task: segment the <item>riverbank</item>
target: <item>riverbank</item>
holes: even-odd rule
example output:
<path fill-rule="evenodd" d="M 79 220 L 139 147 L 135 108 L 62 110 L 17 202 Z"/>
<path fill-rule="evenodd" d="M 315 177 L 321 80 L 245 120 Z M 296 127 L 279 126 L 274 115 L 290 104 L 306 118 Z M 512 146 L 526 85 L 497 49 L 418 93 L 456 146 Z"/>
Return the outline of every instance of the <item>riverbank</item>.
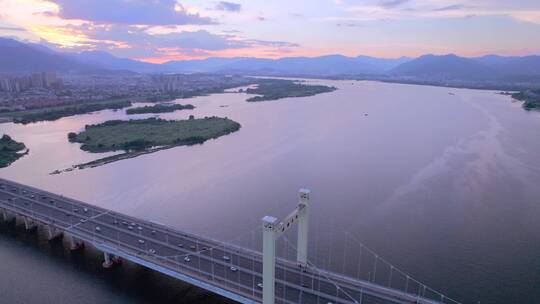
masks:
<path fill-rule="evenodd" d="M 114 152 L 123 151 L 123 153 L 76 165 L 63 170 L 56 170 L 51 174 L 57 174 L 63 172 L 100 166 L 113 162 L 179 146 L 202 144 L 208 140 L 217 138 L 239 130 L 242 125 L 228 118 L 210 117 L 196 119 L 192 116 L 187 120 L 167 120 L 152 118 L 137 120 L 114 120 L 95 125 L 87 125 L 84 131 L 77 133 L 71 131 L 68 135 L 68 140 L 73 143 L 80 143 L 82 150 L 93 153 Z"/>
<path fill-rule="evenodd" d="M 15 161 L 29 152 L 24 143 L 15 141 L 9 136 L 4 134 L 0 139 L 0 169 L 8 166 Z"/>
<path fill-rule="evenodd" d="M 249 94 L 259 95 L 247 99 L 248 102 L 256 102 L 274 100 L 290 97 L 306 97 L 329 92 L 335 91 L 337 88 L 329 86 L 319 85 L 306 85 L 293 80 L 275 79 L 260 79 L 256 88 L 248 88 L 245 92 Z"/>
<path fill-rule="evenodd" d="M 15 123 L 25 124 L 42 121 L 54 121 L 64 117 L 66 117 L 83 114 L 109 109 L 116 110 L 128 107 L 132 105 L 132 101 L 129 99 L 116 99 L 114 100 L 103 101 L 97 102 L 85 103 L 70 105 L 56 106 L 47 108 L 27 110 L 14 112 L 9 112 L 0 114 L 0 122 L 7 122 L 11 121 Z"/>
<path fill-rule="evenodd" d="M 147 106 L 132 108 L 126 110 L 126 114 L 130 115 L 137 114 L 146 114 L 151 113 L 155 114 L 164 113 L 168 113 L 180 110 L 184 110 L 187 109 L 191 110 L 195 108 L 193 105 L 189 104 L 185 105 L 177 104 L 158 104 L 151 106 Z"/>

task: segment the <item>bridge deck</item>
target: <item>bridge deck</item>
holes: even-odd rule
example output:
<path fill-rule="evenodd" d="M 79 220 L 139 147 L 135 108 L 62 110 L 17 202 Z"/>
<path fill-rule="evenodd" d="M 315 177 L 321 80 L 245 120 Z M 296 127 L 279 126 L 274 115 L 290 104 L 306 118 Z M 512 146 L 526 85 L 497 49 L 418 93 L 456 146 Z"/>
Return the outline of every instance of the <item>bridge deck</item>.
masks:
<path fill-rule="evenodd" d="M 262 281 L 262 258 L 261 253 L 201 236 L 185 232 L 148 221 L 135 218 L 72 199 L 0 178 L 0 208 L 17 215 L 30 218 L 45 225 L 51 226 L 72 236 L 90 244 L 103 251 L 126 259 L 242 303 L 261 303 L 263 289 L 258 286 Z M 364 281 L 329 272 L 308 268 L 306 272 L 301 271 L 295 263 L 279 258 L 276 263 L 276 303 L 413 303 L 432 304 L 438 302 Z"/>

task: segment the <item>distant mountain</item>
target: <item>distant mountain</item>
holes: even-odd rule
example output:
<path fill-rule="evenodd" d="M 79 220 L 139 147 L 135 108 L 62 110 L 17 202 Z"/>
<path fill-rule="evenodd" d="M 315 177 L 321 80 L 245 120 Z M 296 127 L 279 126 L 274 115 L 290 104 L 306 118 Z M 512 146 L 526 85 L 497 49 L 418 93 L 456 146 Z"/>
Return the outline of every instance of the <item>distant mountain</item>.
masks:
<path fill-rule="evenodd" d="M 506 77 L 525 76 L 540 76 L 540 56 L 526 56 L 524 57 L 510 57 L 506 60 L 492 65 L 490 66 L 494 69 L 500 74 Z"/>
<path fill-rule="evenodd" d="M 380 74 L 410 59 L 404 57 L 397 59 L 384 59 L 365 56 L 353 57 L 348 57 L 340 55 L 328 55 L 317 57 L 290 57 L 278 59 L 244 58 L 210 58 L 202 60 L 170 61 L 162 65 L 168 69 L 179 71 L 204 72 L 217 72 L 240 73 L 275 75 L 323 75 L 330 76 L 348 74 Z"/>
<path fill-rule="evenodd" d="M 405 57 L 390 59 L 365 56 L 351 57 L 340 55 L 331 55 L 315 57 L 289 57 L 277 59 L 270 59 L 246 57 L 224 58 L 217 57 L 198 60 L 189 60 L 171 61 L 161 64 L 154 64 L 130 59 L 120 58 L 103 51 L 90 51 L 78 53 L 65 53 L 50 49 L 40 44 L 26 43 L 11 39 L 0 37 L 0 72 L 23 73 L 44 71 L 98 73 L 130 73 L 134 72 L 153 73 L 171 72 L 182 73 L 232 73 L 253 75 L 330 77 L 337 76 L 361 76 L 367 79 L 380 77 L 393 79 L 397 78 L 427 81 L 482 81 L 533 82 L 540 79 L 540 56 L 510 57 L 493 55 L 471 58 L 460 57 L 456 55 L 426 55 L 413 59 Z"/>
<path fill-rule="evenodd" d="M 119 58 L 109 53 L 102 51 L 87 51 L 79 53 L 71 53 L 67 55 L 77 61 L 86 65 L 104 69 L 125 70 L 133 71 L 138 72 L 154 72 L 159 70 L 159 65 L 139 61 L 130 59 Z"/>
<path fill-rule="evenodd" d="M 440 56 L 434 55 L 425 55 L 402 64 L 389 71 L 392 75 L 434 80 L 486 80 L 497 78 L 499 75 L 493 68 L 477 60 L 469 58 L 459 57 L 453 54 Z"/>
<path fill-rule="evenodd" d="M 0 72 L 8 72 L 13 73 L 45 71 L 57 71 L 66 72 L 76 70 L 87 70 L 91 68 L 74 60 L 73 60 L 62 54 L 51 51 L 42 46 L 38 47 L 32 44 L 27 44 L 11 39 L 0 37 Z"/>

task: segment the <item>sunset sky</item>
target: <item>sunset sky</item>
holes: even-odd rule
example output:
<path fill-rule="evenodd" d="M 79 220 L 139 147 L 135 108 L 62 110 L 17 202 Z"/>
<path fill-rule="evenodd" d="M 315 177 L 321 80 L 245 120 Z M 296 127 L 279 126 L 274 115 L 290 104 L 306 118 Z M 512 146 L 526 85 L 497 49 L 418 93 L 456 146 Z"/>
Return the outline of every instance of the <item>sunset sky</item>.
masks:
<path fill-rule="evenodd" d="M 272 58 L 295 56 L 314 56 L 330 54 L 341 54 L 349 56 L 366 55 L 381 57 L 415 56 L 427 53 L 443 54 L 454 53 L 465 56 L 473 56 L 495 53 L 503 55 L 540 54 L 540 0 L 534 0 L 364 0 L 262 0 L 240 1 L 128 0 L 0 0 L 0 36 L 11 37 L 40 43 L 50 47 L 66 51 L 105 50 L 117 56 L 155 62 L 173 60 L 213 57 L 250 56 Z"/>

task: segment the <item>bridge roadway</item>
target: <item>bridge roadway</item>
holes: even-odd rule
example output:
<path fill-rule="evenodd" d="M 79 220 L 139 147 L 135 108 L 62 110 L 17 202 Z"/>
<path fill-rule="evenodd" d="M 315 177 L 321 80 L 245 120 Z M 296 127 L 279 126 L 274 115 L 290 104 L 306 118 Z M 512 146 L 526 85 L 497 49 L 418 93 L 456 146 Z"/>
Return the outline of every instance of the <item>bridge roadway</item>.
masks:
<path fill-rule="evenodd" d="M 262 255 L 258 252 L 178 230 L 148 221 L 135 218 L 62 196 L 0 178 L 0 207 L 4 212 L 29 219 L 92 245 L 104 252 L 133 262 L 145 266 L 241 303 L 262 303 Z M 330 272 L 309 268 L 303 272 L 295 263 L 284 259 L 276 259 L 276 303 L 344 303 L 406 303 L 433 304 L 438 302 L 411 294 Z"/>

